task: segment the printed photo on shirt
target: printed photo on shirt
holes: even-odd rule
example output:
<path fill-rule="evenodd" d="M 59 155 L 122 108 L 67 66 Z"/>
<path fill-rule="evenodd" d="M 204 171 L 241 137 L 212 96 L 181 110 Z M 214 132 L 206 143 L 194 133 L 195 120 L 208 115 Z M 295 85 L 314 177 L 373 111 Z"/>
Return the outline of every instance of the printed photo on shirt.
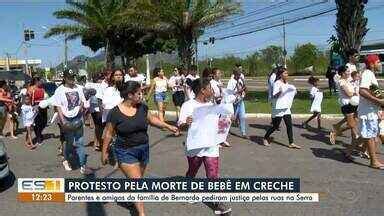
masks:
<path fill-rule="evenodd" d="M 76 91 L 72 91 L 74 92 L 66 92 L 65 94 L 67 99 L 68 109 L 69 111 L 72 110 L 76 107 L 80 105 L 80 100 L 79 93 Z"/>

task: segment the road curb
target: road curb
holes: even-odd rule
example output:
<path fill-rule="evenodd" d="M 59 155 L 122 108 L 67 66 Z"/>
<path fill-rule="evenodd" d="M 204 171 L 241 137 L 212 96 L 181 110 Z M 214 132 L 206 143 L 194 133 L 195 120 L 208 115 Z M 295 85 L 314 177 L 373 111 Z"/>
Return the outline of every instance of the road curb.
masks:
<path fill-rule="evenodd" d="M 248 118 L 271 118 L 271 114 L 269 113 L 247 113 L 246 116 Z M 344 116 L 341 114 L 321 114 L 321 118 L 324 119 L 342 119 Z M 292 114 L 292 117 L 297 119 L 304 118 L 308 118 L 313 115 L 311 114 Z M 176 112 L 174 111 L 166 111 L 166 115 L 171 116 L 176 116 Z M 154 113 L 158 111 L 154 110 L 150 110 L 150 112 L 152 112 Z"/>

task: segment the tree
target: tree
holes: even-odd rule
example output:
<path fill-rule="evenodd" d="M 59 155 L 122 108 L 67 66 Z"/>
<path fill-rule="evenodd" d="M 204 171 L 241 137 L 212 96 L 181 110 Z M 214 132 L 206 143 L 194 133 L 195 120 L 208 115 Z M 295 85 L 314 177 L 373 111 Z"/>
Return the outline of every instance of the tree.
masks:
<path fill-rule="evenodd" d="M 81 38 L 83 45 L 90 47 L 94 52 L 104 47 L 106 51 L 106 64 L 107 68 L 112 68 L 115 55 L 112 41 L 116 34 L 117 27 L 123 24 L 126 24 L 127 19 L 124 12 L 128 6 L 129 0 L 89 0 L 85 1 L 67 1 L 69 8 L 61 9 L 52 14 L 59 19 L 66 19 L 74 22 L 71 24 L 62 24 L 52 27 L 44 36 L 48 37 L 60 35 L 64 35 L 68 39 L 72 39 Z"/>
<path fill-rule="evenodd" d="M 278 64 L 278 65 L 282 65 L 283 61 L 283 48 L 280 46 L 271 45 L 261 50 L 260 51 L 261 55 L 261 59 L 272 68 L 272 66 Z"/>
<path fill-rule="evenodd" d="M 88 75 L 89 77 L 93 77 L 95 74 L 99 74 L 103 69 L 105 65 L 103 62 L 99 61 L 88 61 L 87 65 L 87 69 Z"/>
<path fill-rule="evenodd" d="M 308 67 L 313 66 L 315 65 L 319 51 L 316 46 L 310 43 L 306 43 L 308 44 L 299 45 L 296 47 L 293 55 L 291 59 L 296 71 L 301 70 Z"/>
<path fill-rule="evenodd" d="M 203 34 L 205 28 L 221 22 L 227 17 L 240 11 L 240 5 L 229 0 L 176 0 L 141 0 L 137 2 L 135 12 L 140 14 L 136 16 L 143 22 L 151 28 L 161 32 L 170 34 L 177 42 L 178 53 L 183 65 L 189 69 L 191 64 L 192 58 L 194 54 L 194 43 L 197 43 L 197 38 Z"/>
<path fill-rule="evenodd" d="M 337 9 L 337 17 L 336 24 L 334 27 L 337 33 L 338 41 L 340 42 L 342 53 L 344 60 L 347 60 L 346 53 L 348 50 L 352 49 L 360 50 L 362 42 L 365 36 L 368 31 L 367 26 L 366 28 L 368 19 L 364 17 L 364 6 L 367 1 L 361 0 L 335 0 Z"/>
<path fill-rule="evenodd" d="M 257 76 L 266 75 L 270 72 L 272 67 L 270 62 L 265 62 L 266 57 L 265 56 L 263 57 L 261 53 L 256 51 L 256 52 L 251 55 L 247 56 L 245 60 L 245 65 L 249 66 L 248 67 L 248 75 L 251 76 Z"/>

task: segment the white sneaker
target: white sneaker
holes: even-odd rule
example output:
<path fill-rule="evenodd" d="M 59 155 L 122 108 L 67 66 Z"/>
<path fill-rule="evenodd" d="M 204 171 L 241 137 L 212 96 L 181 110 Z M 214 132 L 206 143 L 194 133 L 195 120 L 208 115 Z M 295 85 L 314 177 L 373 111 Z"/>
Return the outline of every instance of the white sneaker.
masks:
<path fill-rule="evenodd" d="M 80 169 L 80 173 L 86 175 L 92 174 L 93 172 L 91 169 L 85 166 L 82 166 Z"/>
<path fill-rule="evenodd" d="M 71 171 L 72 169 L 70 166 L 68 161 L 66 160 L 65 159 L 62 163 L 66 171 Z"/>
<path fill-rule="evenodd" d="M 266 146 L 271 146 L 267 139 L 263 139 L 263 145 Z"/>

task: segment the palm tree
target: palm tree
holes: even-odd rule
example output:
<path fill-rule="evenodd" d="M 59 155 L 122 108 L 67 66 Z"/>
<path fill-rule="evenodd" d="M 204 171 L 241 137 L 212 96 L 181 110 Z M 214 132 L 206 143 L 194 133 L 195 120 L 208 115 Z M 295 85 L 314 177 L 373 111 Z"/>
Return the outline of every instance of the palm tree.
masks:
<path fill-rule="evenodd" d="M 193 44 L 197 42 L 197 38 L 203 34 L 205 29 L 222 21 L 227 17 L 240 12 L 240 4 L 229 0 L 146 0 L 137 0 L 135 9 L 143 25 L 149 25 L 153 29 L 171 34 L 177 42 L 178 52 L 184 66 L 189 69 L 191 65 L 192 58 L 194 54 L 194 46 Z"/>
<path fill-rule="evenodd" d="M 344 60 L 347 60 L 346 53 L 348 50 L 353 49 L 360 50 L 362 42 L 365 36 L 368 31 L 367 26 L 366 28 L 368 19 L 364 17 L 364 6 L 366 2 L 365 0 L 335 0 L 337 9 L 337 18 L 336 22 L 335 29 L 337 33 L 338 40 L 340 44 Z"/>
<path fill-rule="evenodd" d="M 60 35 L 65 35 L 66 39 L 71 39 L 82 38 L 82 44 L 90 47 L 94 52 L 101 48 L 105 47 L 106 64 L 107 68 L 112 68 L 114 64 L 115 52 L 115 48 L 112 42 L 116 34 L 116 29 L 125 23 L 127 19 L 124 13 L 129 4 L 129 0 L 88 0 L 84 1 L 67 1 L 69 8 L 61 9 L 53 13 L 56 18 L 69 20 L 74 22 L 57 25 L 49 29 L 45 35 L 46 39 L 48 37 Z"/>

